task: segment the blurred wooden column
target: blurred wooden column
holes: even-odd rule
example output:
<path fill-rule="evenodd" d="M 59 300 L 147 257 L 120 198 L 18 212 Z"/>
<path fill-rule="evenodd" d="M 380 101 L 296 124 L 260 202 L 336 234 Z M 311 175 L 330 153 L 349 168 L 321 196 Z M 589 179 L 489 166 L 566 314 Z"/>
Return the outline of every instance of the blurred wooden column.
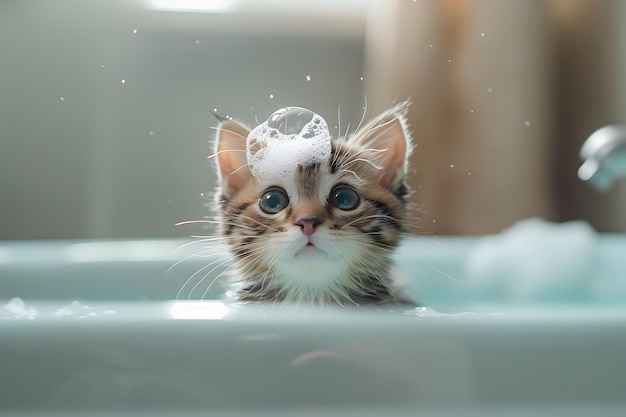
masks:
<path fill-rule="evenodd" d="M 367 95 L 372 112 L 386 108 L 392 101 L 411 97 L 414 103 L 409 116 L 417 146 L 411 163 L 417 172 L 413 182 L 414 199 L 421 208 L 422 233 L 478 234 L 496 232 L 521 218 L 533 216 L 554 217 L 554 203 L 550 180 L 552 113 L 550 84 L 552 38 L 544 1 L 490 0 L 385 0 L 376 3 L 368 23 L 366 72 L 367 76 Z"/>
<path fill-rule="evenodd" d="M 557 32 L 556 65 L 557 75 L 555 85 L 558 111 L 556 115 L 557 131 L 555 138 L 558 154 L 554 164 L 559 168 L 556 177 L 561 217 L 565 220 L 584 218 L 592 223 L 598 231 L 613 232 L 626 232 L 626 180 L 621 180 L 608 192 L 599 192 L 589 185 L 578 180 L 575 173 L 580 164 L 579 149 L 586 138 L 595 130 L 607 124 L 619 123 L 626 124 L 626 3 L 622 0 L 550 0 L 552 19 Z"/>

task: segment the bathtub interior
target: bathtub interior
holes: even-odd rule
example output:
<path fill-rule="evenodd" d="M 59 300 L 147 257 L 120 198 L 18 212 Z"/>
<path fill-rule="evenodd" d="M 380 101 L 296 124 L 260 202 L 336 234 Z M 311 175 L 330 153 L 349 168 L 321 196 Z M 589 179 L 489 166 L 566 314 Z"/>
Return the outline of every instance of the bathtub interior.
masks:
<path fill-rule="evenodd" d="M 426 415 L 626 415 L 626 309 L 617 283 L 625 271 L 626 236 L 618 235 L 595 236 L 590 265 L 568 284 L 561 280 L 557 293 L 537 291 L 533 299 L 526 293 L 476 290 L 468 266 L 484 239 L 434 236 L 410 238 L 397 253 L 398 272 L 410 283 L 411 292 L 426 308 L 364 308 L 320 309 L 297 306 L 230 303 L 222 300 L 223 286 L 207 286 L 224 268 L 206 269 L 220 254 L 199 255 L 201 246 L 191 240 L 72 241 L 7 242 L 0 245 L 0 291 L 3 307 L 0 311 L 0 357 L 3 361 L 3 388 L 0 392 L 1 414 L 31 415 L 72 414 L 198 415 L 209 411 L 216 415 L 414 415 L 418 411 Z M 210 276 L 193 288 L 206 272 Z M 597 290 L 611 285 L 614 291 Z"/>

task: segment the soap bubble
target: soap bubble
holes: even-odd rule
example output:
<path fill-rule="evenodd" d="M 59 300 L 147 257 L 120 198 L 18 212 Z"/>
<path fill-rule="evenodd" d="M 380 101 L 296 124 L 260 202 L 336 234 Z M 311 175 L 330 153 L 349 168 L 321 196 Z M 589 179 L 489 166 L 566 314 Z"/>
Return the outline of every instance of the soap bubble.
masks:
<path fill-rule="evenodd" d="M 296 107 L 287 107 L 275 111 L 267 120 L 256 127 L 251 131 L 247 138 L 246 151 L 248 166 L 255 178 L 260 181 L 276 181 L 284 178 L 292 173 L 298 165 L 307 165 L 323 161 L 330 157 L 331 149 L 331 138 L 326 121 L 321 116 L 307 109 Z"/>

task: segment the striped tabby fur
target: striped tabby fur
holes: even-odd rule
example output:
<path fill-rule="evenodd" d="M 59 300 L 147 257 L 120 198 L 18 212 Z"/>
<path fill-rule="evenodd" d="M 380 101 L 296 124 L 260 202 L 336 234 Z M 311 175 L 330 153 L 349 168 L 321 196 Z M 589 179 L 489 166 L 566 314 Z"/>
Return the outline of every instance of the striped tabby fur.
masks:
<path fill-rule="evenodd" d="M 245 140 L 250 129 L 234 120 L 222 120 L 218 128 L 217 141 L 217 156 L 221 185 L 219 192 L 220 216 L 220 234 L 227 242 L 236 264 L 237 297 L 242 300 L 292 301 L 313 304 L 376 304 L 388 302 L 410 302 L 400 294 L 391 275 L 391 256 L 406 231 L 406 201 L 408 190 L 404 181 L 411 149 L 411 140 L 405 118 L 408 105 L 407 101 L 389 109 L 349 138 L 333 140 L 331 157 L 327 161 L 298 167 L 293 178 L 285 178 L 275 183 L 259 183 L 246 167 Z M 277 213 L 265 213 L 261 205 L 268 191 L 272 193 L 284 193 L 288 200 L 287 205 Z M 353 196 L 351 189 L 358 195 L 358 204 L 346 210 L 345 196 Z M 341 209 L 335 201 L 343 201 Z"/>

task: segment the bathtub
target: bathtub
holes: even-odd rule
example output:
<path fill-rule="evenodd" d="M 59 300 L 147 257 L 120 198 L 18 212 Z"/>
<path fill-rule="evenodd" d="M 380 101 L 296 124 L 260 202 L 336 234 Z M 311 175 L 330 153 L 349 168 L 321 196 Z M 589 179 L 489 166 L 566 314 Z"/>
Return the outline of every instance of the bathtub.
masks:
<path fill-rule="evenodd" d="M 324 309 L 299 306 L 231 303 L 221 300 L 222 287 L 209 284 L 224 268 L 206 269 L 212 256 L 198 257 L 198 245 L 184 240 L 4 242 L 0 244 L 0 415 L 124 415 L 387 416 L 626 416 L 626 304 L 620 293 L 604 299 L 576 296 L 554 300 L 504 300 L 470 290 L 466 282 L 467 261 L 480 238 L 426 237 L 409 239 L 398 252 L 399 273 L 407 277 L 411 290 L 426 307 L 414 309 L 382 307 Z M 593 274 L 626 278 L 626 236 L 606 235 L 596 238 Z"/>

